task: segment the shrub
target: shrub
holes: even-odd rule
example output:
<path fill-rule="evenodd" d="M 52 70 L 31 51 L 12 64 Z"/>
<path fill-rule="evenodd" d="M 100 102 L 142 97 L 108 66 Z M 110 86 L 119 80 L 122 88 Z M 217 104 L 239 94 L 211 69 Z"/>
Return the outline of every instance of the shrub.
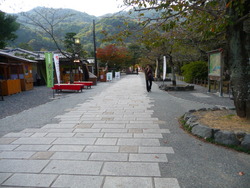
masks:
<path fill-rule="evenodd" d="M 197 79 L 202 80 L 207 79 L 208 75 L 208 67 L 207 62 L 201 61 L 195 61 L 197 62 L 192 62 L 183 66 L 182 66 L 181 70 L 184 77 L 184 81 L 188 83 L 192 83 L 194 79 Z"/>

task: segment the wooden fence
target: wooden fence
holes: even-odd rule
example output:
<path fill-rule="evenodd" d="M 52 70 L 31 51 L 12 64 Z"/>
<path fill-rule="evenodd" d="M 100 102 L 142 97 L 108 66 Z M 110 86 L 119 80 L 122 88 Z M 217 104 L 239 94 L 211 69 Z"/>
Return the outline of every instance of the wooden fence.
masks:
<path fill-rule="evenodd" d="M 223 81 L 223 93 L 230 94 L 231 92 L 231 86 L 229 81 Z M 194 79 L 193 82 L 193 84 L 204 86 L 204 87 L 208 87 L 208 80 L 204 80 Z M 216 91 L 219 91 L 220 87 L 219 85 L 219 81 L 215 80 L 210 80 L 211 88 L 212 89 Z"/>

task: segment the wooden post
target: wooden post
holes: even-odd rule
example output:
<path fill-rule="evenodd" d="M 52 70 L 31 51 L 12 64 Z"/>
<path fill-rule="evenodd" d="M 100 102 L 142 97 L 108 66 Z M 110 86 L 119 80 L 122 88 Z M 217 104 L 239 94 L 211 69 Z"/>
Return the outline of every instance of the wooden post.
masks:
<path fill-rule="evenodd" d="M 208 92 L 211 92 L 211 84 L 209 76 L 208 79 Z"/>
<path fill-rule="evenodd" d="M 0 80 L 0 89 L 1 97 L 1 101 L 4 101 L 2 88 L 2 82 Z"/>

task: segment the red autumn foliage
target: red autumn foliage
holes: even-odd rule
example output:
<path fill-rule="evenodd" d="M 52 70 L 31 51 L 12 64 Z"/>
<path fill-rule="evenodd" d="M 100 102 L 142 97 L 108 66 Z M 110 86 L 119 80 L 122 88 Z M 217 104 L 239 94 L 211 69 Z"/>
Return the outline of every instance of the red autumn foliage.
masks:
<path fill-rule="evenodd" d="M 124 47 L 117 47 L 116 45 L 112 44 L 110 44 L 103 48 L 98 48 L 97 51 L 97 57 L 101 62 L 106 63 L 107 63 L 109 67 L 113 67 L 116 64 L 122 64 L 128 61 L 132 57 L 129 54 L 128 50 Z"/>

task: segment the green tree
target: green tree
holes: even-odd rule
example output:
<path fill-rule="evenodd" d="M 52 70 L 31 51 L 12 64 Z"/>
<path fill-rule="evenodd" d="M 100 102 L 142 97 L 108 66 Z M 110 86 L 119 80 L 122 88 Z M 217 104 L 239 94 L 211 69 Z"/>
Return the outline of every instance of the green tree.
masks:
<path fill-rule="evenodd" d="M 16 34 L 14 33 L 19 27 L 20 26 L 16 21 L 17 18 L 14 16 L 8 15 L 5 13 L 1 11 L 0 12 L 0 23 L 1 27 L 0 34 L 0 48 L 4 48 L 7 44 L 8 41 L 12 41 L 17 38 Z"/>
<path fill-rule="evenodd" d="M 183 73 L 184 77 L 184 81 L 190 83 L 192 83 L 194 79 L 197 79 L 202 80 L 207 79 L 208 71 L 208 69 L 207 62 L 199 61 L 195 61 L 197 62 L 192 62 L 188 64 L 185 64 L 181 69 Z"/>
<path fill-rule="evenodd" d="M 73 69 L 73 65 L 75 65 L 75 60 L 79 60 L 85 56 L 86 54 L 81 45 L 79 40 L 80 40 L 75 33 L 71 32 L 73 33 L 66 33 L 65 37 L 64 44 L 65 47 L 67 52 L 69 52 L 69 54 L 67 54 L 67 56 L 71 63 L 70 68 L 70 83 L 73 83 L 74 81 L 74 75 L 72 69 Z"/>
<path fill-rule="evenodd" d="M 26 50 L 33 51 L 34 49 L 28 44 L 30 43 L 20 43 L 19 42 L 18 47 Z"/>
<path fill-rule="evenodd" d="M 188 30 L 197 34 L 202 39 L 212 40 L 216 36 L 226 33 L 226 50 L 228 50 L 228 56 L 226 57 L 231 73 L 231 78 L 234 101 L 236 108 L 237 115 L 240 117 L 246 117 L 250 120 L 250 73 L 250 65 L 249 61 L 250 55 L 250 32 L 249 30 L 250 26 L 249 15 L 250 5 L 248 0 L 228 0 L 224 1 L 212 0 L 191 0 L 181 1 L 177 0 L 163 1 L 154 1 L 150 0 L 136 1 L 124 0 L 125 5 L 134 6 L 134 11 L 147 11 L 153 9 L 162 13 L 158 18 L 150 18 L 143 21 L 143 24 L 146 25 L 153 21 L 158 23 L 166 30 L 170 30 L 181 25 L 191 25 Z"/>
<path fill-rule="evenodd" d="M 62 23 L 66 20 L 73 16 L 71 15 L 73 14 L 62 14 L 63 10 L 64 9 L 55 9 L 51 8 L 47 9 L 42 8 L 38 8 L 33 10 L 33 12 L 28 13 L 22 13 L 22 15 L 26 20 L 26 24 L 30 26 L 31 27 L 36 28 L 37 32 L 44 38 L 42 39 L 46 39 L 46 37 L 54 42 L 54 44 L 59 51 L 69 59 L 71 59 L 71 56 L 66 53 L 65 54 L 62 50 L 62 44 L 63 38 L 62 40 L 59 30 L 61 22 Z"/>

